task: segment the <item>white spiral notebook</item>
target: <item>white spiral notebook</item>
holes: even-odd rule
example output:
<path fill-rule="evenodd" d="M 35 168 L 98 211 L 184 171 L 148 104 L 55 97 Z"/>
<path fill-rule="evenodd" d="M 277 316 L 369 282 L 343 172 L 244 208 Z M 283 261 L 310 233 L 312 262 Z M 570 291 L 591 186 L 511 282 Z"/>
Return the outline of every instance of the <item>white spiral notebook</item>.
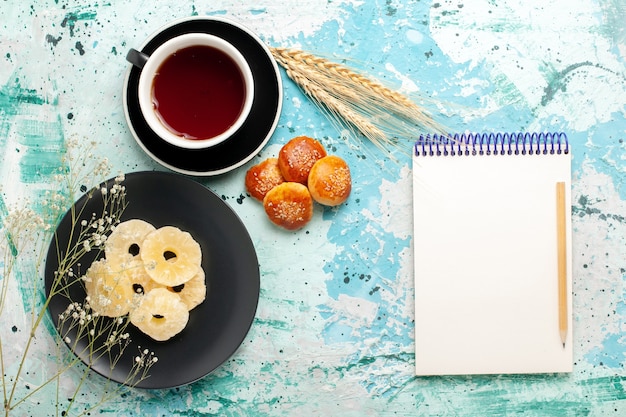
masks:
<path fill-rule="evenodd" d="M 443 137 L 423 135 L 415 144 L 413 163 L 415 286 L 415 359 L 416 375 L 502 374 L 571 372 L 573 366 L 571 240 L 571 151 L 566 135 L 562 133 L 513 133 L 509 134 L 467 134 Z"/>

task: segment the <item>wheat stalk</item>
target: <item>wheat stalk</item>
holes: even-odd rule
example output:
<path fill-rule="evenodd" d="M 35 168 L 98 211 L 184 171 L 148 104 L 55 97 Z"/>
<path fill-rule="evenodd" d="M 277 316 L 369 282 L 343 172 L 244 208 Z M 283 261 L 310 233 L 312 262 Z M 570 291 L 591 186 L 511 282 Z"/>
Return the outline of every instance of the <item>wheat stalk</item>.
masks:
<path fill-rule="evenodd" d="M 322 109 L 335 121 L 342 122 L 359 130 L 362 134 L 375 143 L 385 142 L 387 138 L 383 131 L 374 125 L 370 120 L 354 110 L 343 101 L 335 95 L 311 81 L 311 77 L 308 77 L 308 71 L 300 72 L 287 68 L 286 71 L 288 76 L 310 97 L 316 102 L 324 105 Z"/>
<path fill-rule="evenodd" d="M 444 129 L 422 108 L 405 96 L 385 86 L 379 82 L 356 72 L 345 66 L 297 49 L 279 48 L 272 48 L 271 52 L 278 63 L 285 69 L 286 73 L 313 101 L 329 115 L 334 122 L 345 125 L 353 133 L 360 133 L 381 149 L 389 151 L 389 147 L 397 144 L 399 139 L 417 139 L 420 130 L 436 133 L 443 133 Z"/>
<path fill-rule="evenodd" d="M 403 95 L 384 86 L 378 82 L 370 78 L 364 76 L 344 66 L 302 51 L 283 48 L 274 49 L 280 58 L 282 64 L 292 67 L 297 67 L 300 62 L 303 66 L 301 68 L 304 72 L 309 68 L 314 68 L 320 72 L 319 76 L 332 79 L 342 80 L 348 80 L 350 84 L 360 90 L 371 92 L 373 96 L 377 96 L 391 102 L 402 106 L 409 111 L 421 111 L 416 104 Z"/>

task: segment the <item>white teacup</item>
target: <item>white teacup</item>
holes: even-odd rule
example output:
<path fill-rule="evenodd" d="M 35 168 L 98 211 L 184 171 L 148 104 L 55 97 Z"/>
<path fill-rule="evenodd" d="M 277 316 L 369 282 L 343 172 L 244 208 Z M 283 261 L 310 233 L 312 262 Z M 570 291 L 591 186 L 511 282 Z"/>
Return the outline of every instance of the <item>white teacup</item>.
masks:
<path fill-rule="evenodd" d="M 236 47 L 220 37 L 203 33 L 188 33 L 173 38 L 162 44 L 149 56 L 134 49 L 129 50 L 127 60 L 141 69 L 138 86 L 138 99 L 142 115 L 152 130 L 161 138 L 174 146 L 191 149 L 200 149 L 214 146 L 232 137 L 241 127 L 248 117 L 254 98 L 254 82 L 250 67 L 246 60 Z M 216 75 L 209 76 L 214 70 Z"/>

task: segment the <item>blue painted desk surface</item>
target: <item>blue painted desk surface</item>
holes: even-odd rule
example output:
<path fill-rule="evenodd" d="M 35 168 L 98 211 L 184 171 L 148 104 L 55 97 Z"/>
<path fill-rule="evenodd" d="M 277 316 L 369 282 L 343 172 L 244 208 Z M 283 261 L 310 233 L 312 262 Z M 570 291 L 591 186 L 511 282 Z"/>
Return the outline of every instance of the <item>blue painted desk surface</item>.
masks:
<path fill-rule="evenodd" d="M 69 137 L 96 140 L 95 154 L 108 157 L 115 171 L 164 170 L 143 153 L 128 130 L 121 103 L 127 49 L 140 45 L 148 35 L 171 20 L 194 15 L 224 16 L 244 23 L 271 46 L 293 46 L 350 65 L 425 103 L 454 131 L 566 131 L 573 145 L 573 175 L 574 373 L 566 375 L 451 377 L 418 378 L 414 377 L 411 164 L 408 153 L 397 152 L 395 163 L 367 143 L 344 139 L 341 131 L 280 71 L 284 84 L 284 108 L 276 131 L 259 157 L 230 174 L 198 180 L 223 197 L 244 221 L 257 248 L 262 275 L 260 301 L 253 326 L 238 352 L 213 374 L 196 383 L 176 389 L 159 391 L 136 391 L 107 403 L 97 415 L 154 416 L 255 415 L 371 415 L 472 416 L 500 415 L 551 416 L 626 416 L 626 306 L 624 302 L 626 274 L 626 81 L 626 4 L 625 0 L 493 1 L 406 1 L 354 0 L 266 1 L 87 2 L 50 0 L 29 2 L 5 1 L 0 8 L 0 134 L 2 197 L 6 205 L 21 199 L 36 200 L 43 190 L 55 188 L 52 174 Z M 282 144 L 297 135 L 312 135 L 350 163 L 355 187 L 348 203 L 336 209 L 317 207 L 313 221 L 302 231 L 286 232 L 269 225 L 258 202 L 246 195 L 243 179 L 248 166 L 275 154 Z M 0 331 L 10 340 L 12 323 L 4 322 Z M 97 392 L 103 379 L 95 376 L 87 382 Z M 52 349 L 45 340 L 37 340 L 38 351 Z M 86 394 L 78 400 L 88 405 L 96 399 Z"/>

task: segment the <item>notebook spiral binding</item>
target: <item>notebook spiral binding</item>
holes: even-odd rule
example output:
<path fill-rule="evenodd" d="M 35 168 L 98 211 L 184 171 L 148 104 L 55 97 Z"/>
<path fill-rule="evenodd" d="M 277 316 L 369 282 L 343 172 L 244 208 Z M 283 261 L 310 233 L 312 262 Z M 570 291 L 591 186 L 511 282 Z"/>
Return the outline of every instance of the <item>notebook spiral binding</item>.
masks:
<path fill-rule="evenodd" d="M 570 152 L 568 139 L 565 133 L 561 132 L 532 133 L 525 132 L 521 133 L 468 133 L 449 135 L 420 135 L 414 146 L 415 156 L 464 156 L 487 155 L 529 155 L 566 154 Z"/>

